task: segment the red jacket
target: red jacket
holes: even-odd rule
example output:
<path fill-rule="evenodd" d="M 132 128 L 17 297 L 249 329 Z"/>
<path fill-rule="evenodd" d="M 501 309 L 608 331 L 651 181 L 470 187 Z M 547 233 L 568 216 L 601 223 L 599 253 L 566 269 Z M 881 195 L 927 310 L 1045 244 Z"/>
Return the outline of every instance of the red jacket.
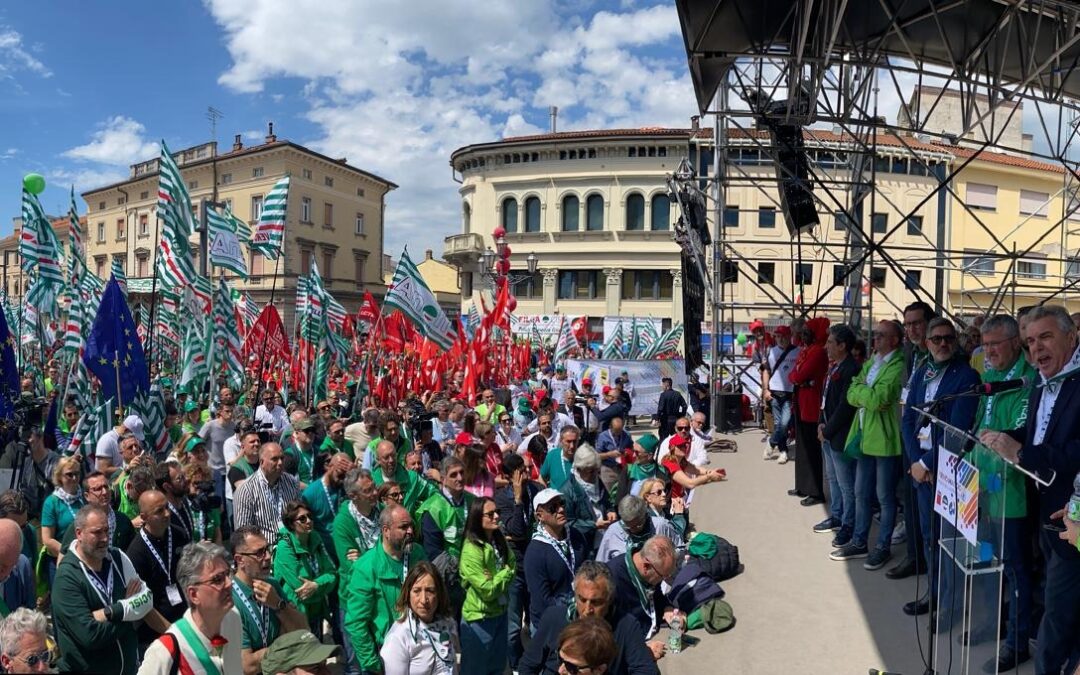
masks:
<path fill-rule="evenodd" d="M 813 345 L 803 345 L 790 376 L 791 381 L 796 387 L 795 400 L 799 421 L 813 423 L 818 422 L 824 381 L 828 371 L 828 358 L 824 345 L 828 335 L 829 320 L 824 317 L 816 317 L 807 321 L 806 327 L 813 332 L 815 339 Z"/>

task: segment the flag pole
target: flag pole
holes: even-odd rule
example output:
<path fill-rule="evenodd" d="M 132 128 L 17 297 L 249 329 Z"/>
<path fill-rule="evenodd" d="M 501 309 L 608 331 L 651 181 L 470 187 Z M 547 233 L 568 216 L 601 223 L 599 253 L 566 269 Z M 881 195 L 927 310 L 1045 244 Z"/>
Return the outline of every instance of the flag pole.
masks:
<path fill-rule="evenodd" d="M 123 418 L 123 404 L 121 388 L 121 381 L 119 369 L 119 365 L 118 350 L 114 349 L 114 358 L 113 362 L 115 375 L 116 375 L 117 394 L 117 399 L 118 403 L 117 408 L 117 413 L 119 417 Z"/>
<path fill-rule="evenodd" d="M 149 317 L 149 324 L 147 328 L 148 335 L 147 358 L 148 378 L 152 372 L 154 354 L 153 349 L 155 328 L 155 312 L 157 300 L 156 292 L 158 275 L 157 270 L 157 254 L 155 251 L 155 258 L 153 268 L 151 299 L 151 303 Z M 155 238 L 160 248 L 160 233 L 161 213 L 159 210 L 155 222 Z"/>

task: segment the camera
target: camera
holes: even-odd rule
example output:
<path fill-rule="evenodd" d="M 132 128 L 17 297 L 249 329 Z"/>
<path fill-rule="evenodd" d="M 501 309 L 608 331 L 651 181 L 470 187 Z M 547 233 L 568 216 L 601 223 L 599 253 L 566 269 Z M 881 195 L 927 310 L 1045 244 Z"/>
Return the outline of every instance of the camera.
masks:
<path fill-rule="evenodd" d="M 198 493 L 188 498 L 193 508 L 198 511 L 207 511 L 221 508 L 222 502 L 221 498 L 216 495 L 213 481 L 200 481 L 195 484 Z"/>

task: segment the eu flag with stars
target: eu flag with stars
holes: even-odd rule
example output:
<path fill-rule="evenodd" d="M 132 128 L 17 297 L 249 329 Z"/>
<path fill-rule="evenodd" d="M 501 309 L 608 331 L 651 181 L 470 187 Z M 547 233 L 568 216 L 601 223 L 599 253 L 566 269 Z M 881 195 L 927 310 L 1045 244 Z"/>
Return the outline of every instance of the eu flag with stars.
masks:
<path fill-rule="evenodd" d="M 83 360 L 88 370 L 100 380 L 103 399 L 115 398 L 125 406 L 135 399 L 140 392 L 148 392 L 150 388 L 148 371 L 142 346 L 136 331 L 136 327 L 120 286 L 114 276 L 110 278 L 102 297 L 85 349 Z"/>
<path fill-rule="evenodd" d="M 15 337 L 11 334 L 4 311 L 0 311 L 0 419 L 8 420 L 12 418 L 16 403 L 20 395 L 20 386 L 19 375 L 15 353 Z"/>

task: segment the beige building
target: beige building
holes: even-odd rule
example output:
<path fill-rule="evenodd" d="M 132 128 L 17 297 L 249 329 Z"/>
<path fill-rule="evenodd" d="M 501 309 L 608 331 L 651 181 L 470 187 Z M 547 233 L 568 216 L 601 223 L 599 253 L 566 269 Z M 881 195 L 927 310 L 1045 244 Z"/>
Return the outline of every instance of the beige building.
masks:
<path fill-rule="evenodd" d="M 440 306 L 450 319 L 454 319 L 460 315 L 462 301 L 458 269 L 440 259 L 435 259 L 432 249 L 426 249 L 422 260 L 414 261 L 419 272 Z M 392 281 L 397 261 L 384 253 L 384 285 L 388 287 Z"/>
<path fill-rule="evenodd" d="M 394 183 L 349 164 L 345 158 L 331 158 L 289 141 L 279 140 L 271 132 L 262 144 L 245 147 L 237 135 L 231 149 L 218 155 L 214 142 L 174 152 L 199 217 L 203 200 L 213 199 L 216 181 L 217 200 L 228 204 L 234 214 L 254 227 L 262 208 L 263 197 L 283 175 L 291 176 L 282 258 L 275 263 L 245 249 L 249 275 L 247 282 L 227 273 L 235 288 L 247 291 L 261 305 L 269 300 L 276 270 L 275 303 L 287 325 L 291 325 L 297 278 L 316 263 L 327 288 L 351 313 L 357 309 L 366 289 L 381 298 L 384 293 L 382 262 L 385 195 L 397 187 Z M 150 289 L 159 234 L 156 212 L 159 159 L 153 158 L 132 166 L 128 180 L 91 190 L 82 195 L 87 204 L 86 256 L 89 268 L 107 279 L 113 258 L 120 260 L 129 279 L 131 292 L 137 295 Z M 198 252 L 198 235 L 191 239 Z"/>
<path fill-rule="evenodd" d="M 711 130 L 645 128 L 554 133 L 465 146 L 452 153 L 451 164 L 460 182 L 462 233 L 446 238 L 443 258 L 461 270 L 463 312 L 491 279 L 482 268 L 483 251 L 494 246 L 492 231 L 502 225 L 511 251 L 511 274 L 527 277 L 515 285 L 519 314 L 587 314 L 593 339 L 601 339 L 604 316 L 682 318 L 682 284 L 679 251 L 671 236 L 678 209 L 668 199 L 665 180 L 685 157 L 705 178 L 711 173 L 714 147 Z M 918 297 L 932 300 L 938 282 L 950 311 L 959 314 L 979 314 L 996 301 L 1007 310 L 1047 297 L 1080 274 L 1079 242 L 1062 217 L 1068 186 L 1061 168 L 1013 155 L 984 152 L 951 181 L 952 192 L 935 192 L 938 181 L 971 156 L 971 149 L 910 137 L 901 141 L 883 136 L 876 139 L 874 173 L 877 189 L 863 202 L 863 233 L 873 242 L 888 235 L 883 252 L 870 256 L 855 287 L 874 318 L 898 316 L 902 307 Z M 772 161 L 756 147 L 762 135 L 733 132 L 723 213 L 724 239 L 730 244 L 728 276 L 723 284 L 725 322 L 742 331 L 753 317 L 780 322 L 797 298 L 818 305 L 814 313 L 839 318 L 852 300 L 844 282 L 848 275 L 844 211 L 852 208 L 844 189 L 818 190 L 820 223 L 812 233 L 793 240 L 780 209 Z M 836 131 L 808 131 L 807 149 L 821 177 L 838 185 L 850 180 L 846 152 L 852 148 L 852 140 Z M 523 272 L 530 253 L 539 257 L 538 272 L 530 278 Z M 988 235 L 975 221 L 976 217 L 995 235 Z M 1060 296 L 1070 304 L 1075 290 Z"/>
<path fill-rule="evenodd" d="M 13 219 L 13 234 L 7 237 L 0 238 L 0 275 L 3 279 L 3 288 L 9 299 L 21 299 L 30 285 L 28 277 L 22 273 L 20 266 L 21 260 L 19 253 L 19 241 L 21 236 L 22 220 L 21 216 Z M 66 255 L 69 236 L 69 220 L 68 216 L 58 217 L 54 216 L 50 218 L 50 223 Z M 82 225 L 85 229 L 85 219 L 81 219 Z"/>

